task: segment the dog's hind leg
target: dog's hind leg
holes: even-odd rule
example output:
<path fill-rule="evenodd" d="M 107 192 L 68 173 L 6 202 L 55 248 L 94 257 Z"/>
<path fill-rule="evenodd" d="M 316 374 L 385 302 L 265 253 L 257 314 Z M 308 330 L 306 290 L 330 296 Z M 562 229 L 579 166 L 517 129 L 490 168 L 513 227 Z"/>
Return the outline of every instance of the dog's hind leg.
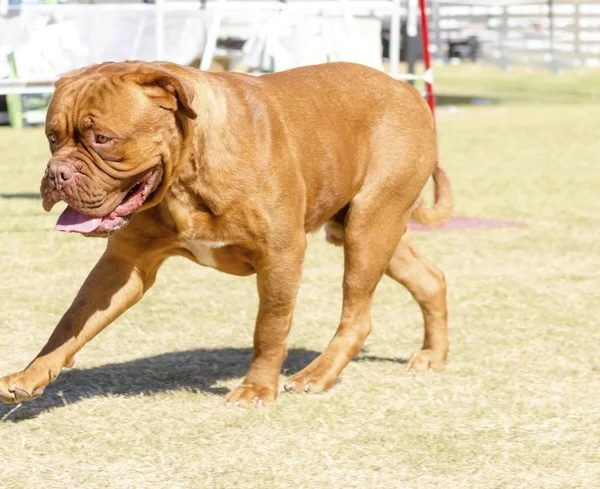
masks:
<path fill-rule="evenodd" d="M 408 222 L 409 210 L 414 198 L 406 196 L 403 202 L 397 193 L 392 199 L 373 199 L 371 189 L 366 189 L 365 195 L 357 195 L 350 205 L 346 217 L 343 232 L 345 267 L 343 286 L 343 304 L 341 320 L 336 333 L 324 352 L 307 367 L 290 378 L 286 386 L 286 390 L 313 392 L 321 392 L 332 386 L 340 373 L 348 363 L 360 350 L 371 329 L 371 308 L 372 298 L 376 287 L 387 268 Z"/>
<path fill-rule="evenodd" d="M 412 355 L 408 363 L 408 368 L 416 370 L 426 370 L 430 368 L 435 371 L 444 370 L 448 349 L 446 287 L 445 277 L 443 271 L 425 259 L 416 249 L 406 233 L 397 247 L 385 273 L 390 277 L 406 287 L 419 305 L 422 311 L 424 322 L 424 339 L 422 349 Z M 327 222 L 325 229 L 327 241 L 338 246 L 343 246 L 345 233 L 343 225 L 335 220 Z"/>
<path fill-rule="evenodd" d="M 424 257 L 420 255 L 406 234 L 396 249 L 387 269 L 386 274 L 406 287 L 418 303 L 422 311 L 424 322 L 424 342 L 421 350 L 412 355 L 408 363 L 409 368 L 417 370 L 426 370 L 430 368 L 437 372 L 443 370 L 448 350 L 446 288 L 444 273 L 436 266 L 427 261 Z"/>

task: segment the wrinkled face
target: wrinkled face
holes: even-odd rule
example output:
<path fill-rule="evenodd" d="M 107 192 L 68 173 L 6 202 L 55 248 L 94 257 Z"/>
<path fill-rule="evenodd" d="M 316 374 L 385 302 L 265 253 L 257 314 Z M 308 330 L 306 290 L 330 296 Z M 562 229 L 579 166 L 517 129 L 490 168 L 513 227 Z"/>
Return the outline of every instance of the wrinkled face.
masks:
<path fill-rule="evenodd" d="M 52 154 L 40 186 L 44 209 L 48 211 L 61 200 L 67 203 L 67 207 L 57 222 L 57 229 L 95 236 L 106 236 L 126 225 L 133 214 L 152 205 L 156 191 L 167 180 L 172 168 L 169 162 L 171 150 L 179 135 L 175 113 L 178 109 L 178 93 L 162 70 L 159 74 L 131 72 L 131 65 L 123 63 L 101 67 L 59 81 L 48 111 L 46 123 L 46 133 Z M 118 72 L 121 64 L 126 73 Z"/>

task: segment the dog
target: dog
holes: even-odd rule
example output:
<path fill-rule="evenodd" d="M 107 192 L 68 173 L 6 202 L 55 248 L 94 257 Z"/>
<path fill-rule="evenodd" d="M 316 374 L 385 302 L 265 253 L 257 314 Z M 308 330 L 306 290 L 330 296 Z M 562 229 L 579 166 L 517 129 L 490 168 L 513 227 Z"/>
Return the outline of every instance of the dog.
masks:
<path fill-rule="evenodd" d="M 57 230 L 107 238 L 107 248 L 41 351 L 23 371 L 0 378 L 0 399 L 7 404 L 36 399 L 63 368 L 72 366 L 76 352 L 140 298 L 153 284 L 160 266 L 169 256 L 182 256 L 198 264 L 239 276 L 256 274 L 259 299 L 253 354 L 245 380 L 225 398 L 228 403 L 248 407 L 271 404 L 275 401 L 307 243 L 307 234 L 325 226 L 327 240 L 344 248 L 343 305 L 338 329 L 325 351 L 284 385 L 288 391 L 318 393 L 330 388 L 351 359 L 358 353 L 371 329 L 371 302 L 377 285 L 384 273 L 407 287 L 422 309 L 425 329 L 423 347 L 410 358 L 408 368 L 443 370 L 448 350 L 445 274 L 419 254 L 405 233 L 410 219 L 429 225 L 444 222 L 452 214 L 452 192 L 446 174 L 435 166 L 437 155 L 433 116 L 417 90 L 376 70 L 352 63 L 328 63 L 256 77 L 237 73 L 208 73 L 166 62 L 127 62 L 95 65 L 70 72 L 57 81 L 47 115 L 46 134 L 52 154 L 41 183 L 42 205 L 47 212 L 61 200 L 68 205 L 57 221 Z M 430 208 L 419 197 L 431 174 L 440 198 Z"/>

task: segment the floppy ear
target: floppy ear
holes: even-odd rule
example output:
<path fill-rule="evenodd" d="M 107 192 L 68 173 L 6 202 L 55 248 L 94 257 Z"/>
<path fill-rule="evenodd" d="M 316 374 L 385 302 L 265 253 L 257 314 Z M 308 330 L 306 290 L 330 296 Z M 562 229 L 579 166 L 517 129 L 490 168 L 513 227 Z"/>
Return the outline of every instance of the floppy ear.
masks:
<path fill-rule="evenodd" d="M 123 80 L 130 80 L 142 86 L 146 95 L 161 107 L 176 112 L 180 107 L 188 117 L 192 119 L 196 118 L 197 114 L 192 105 L 194 93 L 191 87 L 184 81 L 180 78 L 166 70 L 156 67 L 143 66 L 138 71 L 123 75 Z"/>

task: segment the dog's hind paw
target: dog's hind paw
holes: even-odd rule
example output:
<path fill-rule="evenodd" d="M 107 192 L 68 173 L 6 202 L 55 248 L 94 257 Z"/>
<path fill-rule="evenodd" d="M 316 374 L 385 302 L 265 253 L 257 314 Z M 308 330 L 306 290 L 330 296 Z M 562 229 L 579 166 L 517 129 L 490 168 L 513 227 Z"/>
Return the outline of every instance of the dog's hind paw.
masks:
<path fill-rule="evenodd" d="M 414 353 L 408 362 L 407 367 L 408 369 L 418 371 L 425 371 L 432 370 L 436 372 L 444 371 L 446 354 L 444 353 L 439 353 L 429 349 L 425 349 Z"/>
<path fill-rule="evenodd" d="M 318 358 L 313 363 L 301 371 L 289 378 L 284 387 L 286 391 L 290 391 L 300 393 L 304 392 L 309 393 L 321 393 L 331 388 L 335 383 L 337 377 L 331 374 L 329 369 L 322 367 L 322 363 L 317 362 Z"/>

